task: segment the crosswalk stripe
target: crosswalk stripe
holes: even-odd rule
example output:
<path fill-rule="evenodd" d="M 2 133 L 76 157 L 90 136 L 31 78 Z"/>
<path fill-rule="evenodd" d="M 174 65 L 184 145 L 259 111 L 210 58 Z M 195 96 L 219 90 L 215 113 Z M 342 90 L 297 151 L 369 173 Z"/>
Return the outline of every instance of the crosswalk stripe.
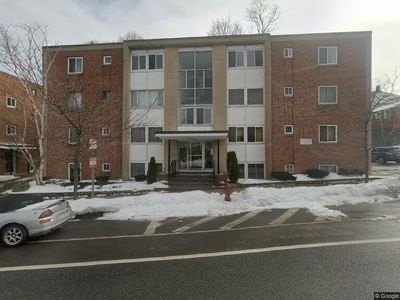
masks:
<path fill-rule="evenodd" d="M 154 235 L 155 232 L 158 226 L 159 227 L 161 224 L 162 223 L 157 221 L 154 221 L 150 222 L 145 231 L 143 234 L 144 235 Z"/>
<path fill-rule="evenodd" d="M 260 213 L 265 210 L 254 210 L 256 211 L 252 211 L 244 215 L 243 215 L 237 219 L 220 227 L 221 230 L 229 230 L 238 225 L 244 222 Z"/>
<path fill-rule="evenodd" d="M 190 229 L 195 226 L 197 226 L 204 223 L 216 218 L 216 216 L 209 216 L 198 220 L 194 222 L 181 227 L 174 230 L 172 231 L 175 233 L 181 233 L 186 231 Z"/>
<path fill-rule="evenodd" d="M 275 225 L 281 224 L 283 223 L 292 216 L 300 209 L 298 208 L 290 208 L 290 209 L 286 211 L 280 216 L 274 220 L 270 222 L 270 224 Z"/>

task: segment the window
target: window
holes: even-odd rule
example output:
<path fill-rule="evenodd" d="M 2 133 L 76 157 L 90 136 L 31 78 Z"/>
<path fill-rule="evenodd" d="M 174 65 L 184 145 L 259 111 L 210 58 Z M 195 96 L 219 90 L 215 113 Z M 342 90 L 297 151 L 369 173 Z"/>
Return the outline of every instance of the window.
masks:
<path fill-rule="evenodd" d="M 145 141 L 145 127 L 140 127 L 136 128 L 131 128 L 131 142 L 144 143 Z"/>
<path fill-rule="evenodd" d="M 102 163 L 102 172 L 110 172 L 110 163 Z"/>
<path fill-rule="evenodd" d="M 338 167 L 337 165 L 321 165 L 320 164 L 319 169 L 330 173 L 337 173 Z"/>
<path fill-rule="evenodd" d="M 243 67 L 244 65 L 244 52 L 242 51 L 229 51 L 228 54 L 228 67 Z"/>
<path fill-rule="evenodd" d="M 146 68 L 146 55 L 136 55 L 132 56 L 132 70 L 145 70 Z"/>
<path fill-rule="evenodd" d="M 110 56 L 103 56 L 103 65 L 111 65 L 112 61 L 112 57 Z"/>
<path fill-rule="evenodd" d="M 103 91 L 102 94 L 102 99 L 105 100 L 110 100 L 112 99 L 112 95 L 111 91 Z"/>
<path fill-rule="evenodd" d="M 102 127 L 101 132 L 102 132 L 102 136 L 108 136 L 110 135 L 110 131 L 111 131 L 110 127 Z"/>
<path fill-rule="evenodd" d="M 390 117 L 390 110 L 385 110 L 384 113 L 384 119 L 389 119 Z"/>
<path fill-rule="evenodd" d="M 77 109 L 81 108 L 82 102 L 82 94 L 80 93 L 74 93 L 68 97 L 67 102 L 67 108 L 71 110 Z"/>
<path fill-rule="evenodd" d="M 158 176 L 161 172 L 162 173 L 163 170 L 162 163 L 156 163 L 157 174 Z"/>
<path fill-rule="evenodd" d="M 210 108 L 205 108 L 197 107 L 195 108 L 181 108 L 180 111 L 180 124 L 211 124 L 212 122 L 212 109 Z"/>
<path fill-rule="evenodd" d="M 262 58 L 263 51 L 261 50 L 258 50 L 254 51 L 247 51 L 247 65 L 248 67 L 252 67 L 263 66 L 263 56 Z"/>
<path fill-rule="evenodd" d="M 292 58 L 293 56 L 293 48 L 284 48 L 283 51 L 284 58 Z"/>
<path fill-rule="evenodd" d="M 210 124 L 212 123 L 211 118 L 211 108 L 201 108 L 197 107 L 199 108 L 195 108 L 196 114 L 195 123 L 198 124 Z"/>
<path fill-rule="evenodd" d="M 249 162 L 248 167 L 248 178 L 255 179 L 264 179 L 264 164 L 250 164 Z"/>
<path fill-rule="evenodd" d="M 155 132 L 158 132 L 163 130 L 162 127 L 149 127 L 148 130 L 148 141 L 149 143 L 154 142 L 152 143 L 158 142 L 158 143 L 163 141 L 159 138 L 155 136 Z"/>
<path fill-rule="evenodd" d="M 319 142 L 322 143 L 337 143 L 337 126 L 335 125 L 320 125 L 319 128 Z"/>
<path fill-rule="evenodd" d="M 229 127 L 229 131 L 228 136 L 229 142 L 244 142 L 244 127 Z"/>
<path fill-rule="evenodd" d="M 74 127 L 70 127 L 69 129 L 68 136 L 68 143 L 71 144 L 76 144 L 78 140 L 78 135 L 76 129 Z"/>
<path fill-rule="evenodd" d="M 284 87 L 284 96 L 287 97 L 293 97 L 293 87 Z"/>
<path fill-rule="evenodd" d="M 287 135 L 293 135 L 294 129 L 293 125 L 284 125 L 284 134 Z"/>
<path fill-rule="evenodd" d="M 263 142 L 263 127 L 248 127 L 247 130 L 247 142 Z"/>
<path fill-rule="evenodd" d="M 132 107 L 139 108 L 160 107 L 164 106 L 163 105 L 163 99 L 164 91 L 162 90 L 135 90 L 131 91 L 131 103 Z"/>
<path fill-rule="evenodd" d="M 337 86 L 319 86 L 318 95 L 318 103 L 321 104 L 337 104 L 337 90 L 338 90 Z"/>
<path fill-rule="evenodd" d="M 12 125 L 6 125 L 6 135 L 16 135 L 16 126 Z"/>
<path fill-rule="evenodd" d="M 229 97 L 228 101 L 229 105 L 243 105 L 244 103 L 244 89 L 229 89 L 229 93 L 228 97 Z"/>
<path fill-rule="evenodd" d="M 161 54 L 152 54 L 148 56 L 149 58 L 149 70 L 163 69 L 163 55 Z"/>
<path fill-rule="evenodd" d="M 239 178 L 245 178 L 245 164 L 241 163 L 239 163 Z"/>
<path fill-rule="evenodd" d="M 248 89 L 247 92 L 247 104 L 250 105 L 258 105 L 263 104 L 263 90 L 262 88 L 260 89 Z"/>
<path fill-rule="evenodd" d="M 133 178 L 138 175 L 144 175 L 146 174 L 145 169 L 145 163 L 130 163 L 130 177 Z"/>
<path fill-rule="evenodd" d="M 284 167 L 285 172 L 287 172 L 293 174 L 294 174 L 294 166 L 295 168 L 294 164 L 285 164 Z"/>
<path fill-rule="evenodd" d="M 16 99 L 11 97 L 6 97 L 6 106 L 12 108 L 16 108 Z"/>
<path fill-rule="evenodd" d="M 83 72 L 83 58 L 81 57 L 69 57 L 68 60 L 68 73 L 71 74 L 78 74 Z"/>
<path fill-rule="evenodd" d="M 334 47 L 319 47 L 318 50 L 318 64 L 321 65 L 333 65 L 337 64 L 337 48 L 336 46 Z"/>

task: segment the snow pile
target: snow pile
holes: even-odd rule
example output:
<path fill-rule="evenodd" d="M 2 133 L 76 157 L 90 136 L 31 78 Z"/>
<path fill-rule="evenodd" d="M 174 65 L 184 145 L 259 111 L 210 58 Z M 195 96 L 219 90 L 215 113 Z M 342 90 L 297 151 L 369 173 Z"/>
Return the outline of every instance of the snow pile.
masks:
<path fill-rule="evenodd" d="M 10 181 L 9 180 L 20 178 L 13 175 L 1 175 L 0 178 L 0 182 Z"/>
<path fill-rule="evenodd" d="M 330 209 L 326 206 L 332 206 L 346 204 L 354 204 L 362 202 L 383 202 L 392 200 L 400 195 L 400 178 L 390 179 L 377 180 L 366 184 L 358 184 L 336 185 L 317 187 L 267 188 L 255 187 L 248 188 L 241 192 L 234 192 L 230 203 L 224 201 L 224 196 L 217 193 L 208 193 L 201 191 L 197 191 L 178 193 L 157 193 L 153 192 L 146 195 L 124 197 L 109 199 L 100 198 L 71 200 L 70 204 L 75 214 L 82 214 L 92 212 L 106 212 L 101 219 L 114 220 L 161 220 L 171 217 L 210 216 L 226 215 L 262 209 L 292 208 L 293 207 L 309 209 L 314 215 L 328 217 L 340 217 L 345 215 L 339 211 Z"/>

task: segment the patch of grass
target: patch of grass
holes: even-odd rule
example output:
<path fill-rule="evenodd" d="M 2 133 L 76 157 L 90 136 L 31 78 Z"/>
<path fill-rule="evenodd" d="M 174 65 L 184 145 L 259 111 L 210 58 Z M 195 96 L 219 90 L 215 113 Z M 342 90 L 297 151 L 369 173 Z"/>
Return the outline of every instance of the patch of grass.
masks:
<path fill-rule="evenodd" d="M 12 186 L 12 192 L 24 192 L 28 190 L 29 190 L 30 186 L 31 185 L 27 182 L 18 182 Z"/>

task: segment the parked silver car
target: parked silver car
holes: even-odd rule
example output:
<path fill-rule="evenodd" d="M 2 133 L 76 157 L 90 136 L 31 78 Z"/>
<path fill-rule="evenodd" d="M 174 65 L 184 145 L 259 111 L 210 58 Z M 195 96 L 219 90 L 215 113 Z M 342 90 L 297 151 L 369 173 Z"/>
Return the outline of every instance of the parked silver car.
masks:
<path fill-rule="evenodd" d="M 61 226 L 74 216 L 68 202 L 64 200 L 47 200 L 43 201 L 43 198 L 39 196 L 18 194 L 6 195 L 0 196 L 0 242 L 9 247 L 20 245 L 29 238 L 47 233 Z"/>

